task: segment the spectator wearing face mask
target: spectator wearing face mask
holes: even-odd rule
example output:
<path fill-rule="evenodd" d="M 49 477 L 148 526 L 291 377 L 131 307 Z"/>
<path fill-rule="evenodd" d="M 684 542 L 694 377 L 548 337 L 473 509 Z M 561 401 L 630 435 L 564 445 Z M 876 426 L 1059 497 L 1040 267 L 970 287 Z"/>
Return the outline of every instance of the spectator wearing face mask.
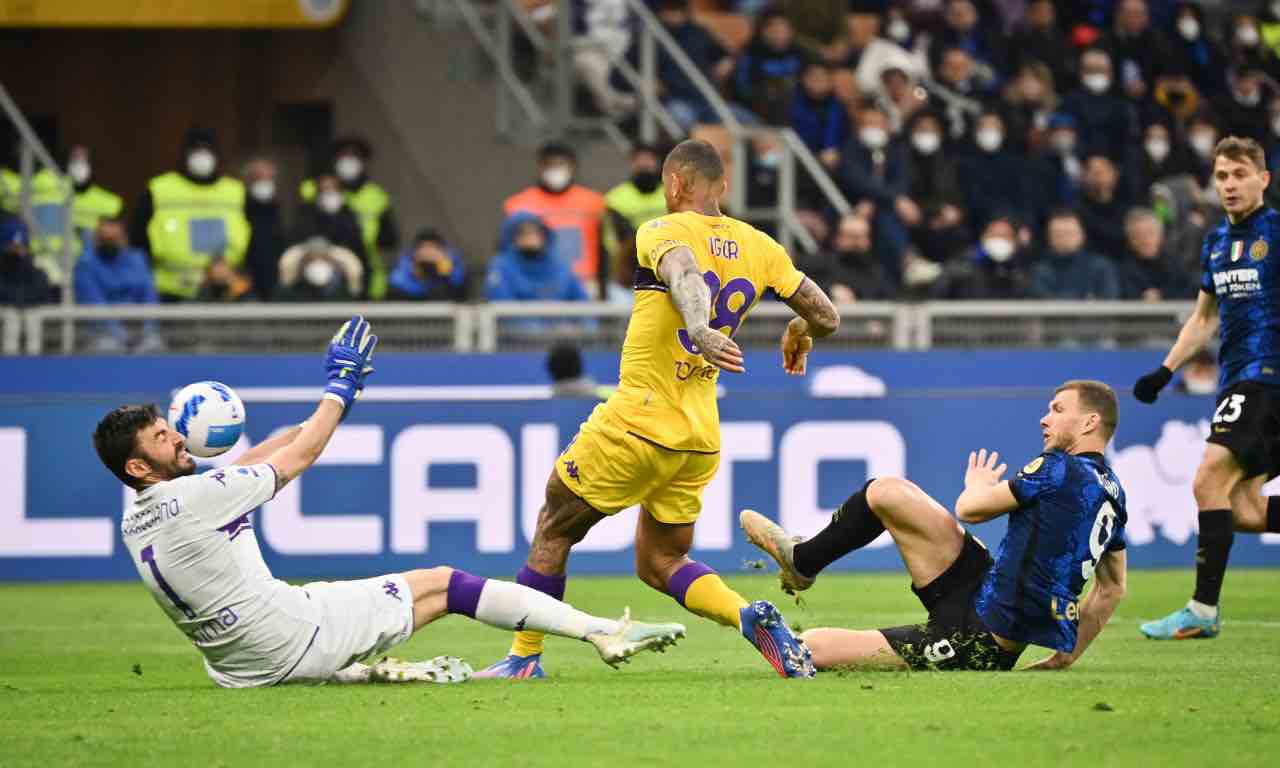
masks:
<path fill-rule="evenodd" d="M 875 106 L 864 106 L 857 115 L 857 134 L 846 143 L 839 182 L 859 213 L 871 220 L 878 245 L 877 250 L 885 260 L 884 269 L 890 280 L 896 283 L 901 279 L 903 267 L 902 262 L 909 244 L 907 228 L 921 224 L 922 214 L 918 204 L 907 195 L 910 173 L 906 152 L 899 142 L 890 140 L 886 115 Z"/>
<path fill-rule="evenodd" d="M 367 281 L 363 263 L 356 254 L 349 249 L 317 237 L 289 248 L 281 257 L 275 299 L 285 301 L 315 302 L 332 301 L 350 301 L 361 297 Z"/>
<path fill-rule="evenodd" d="M 17 216 L 0 212 L 0 306 L 24 307 L 47 303 L 54 301 L 54 294 L 46 274 L 36 266 L 31 258 L 28 229 Z"/>
<path fill-rule="evenodd" d="M 388 298 L 399 301 L 461 301 L 465 296 L 465 264 L 460 254 L 452 248 L 438 231 L 428 228 L 420 231 L 415 237 L 412 247 L 404 251 L 389 278 Z"/>
<path fill-rule="evenodd" d="M 1230 16 L 1224 35 L 1225 51 L 1225 58 L 1238 67 L 1265 72 L 1273 78 L 1280 76 L 1277 65 L 1280 61 L 1268 47 L 1263 44 L 1259 19 L 1256 15 L 1248 13 L 1240 13 Z"/>
<path fill-rule="evenodd" d="M 1203 12 L 1196 2 L 1180 3 L 1175 15 L 1174 47 L 1178 58 L 1182 61 L 1191 80 L 1199 91 L 1207 93 L 1216 93 L 1224 87 L 1225 60 L 1220 46 L 1206 34 L 1206 26 Z"/>
<path fill-rule="evenodd" d="M 1122 298 L 1149 301 L 1192 298 L 1196 283 L 1195 274 L 1187 274 L 1174 268 L 1165 251 L 1163 225 L 1153 210 L 1144 208 L 1134 208 L 1125 216 L 1126 254 L 1120 264 L 1119 273 Z"/>
<path fill-rule="evenodd" d="M 242 175 L 247 191 L 245 214 L 252 232 L 245 258 L 246 268 L 254 284 L 256 294 L 265 300 L 274 296 L 278 274 L 278 264 L 286 246 L 280 207 L 277 198 L 277 169 L 275 163 L 265 158 L 257 157 L 245 164 Z"/>
<path fill-rule="evenodd" d="M 298 212 L 295 230 L 290 242 L 299 243 L 319 238 L 328 243 L 345 249 L 356 255 L 362 266 L 362 270 L 366 283 L 363 293 L 367 296 L 372 287 L 373 269 L 369 268 L 369 258 L 364 249 L 365 242 L 357 214 L 350 207 L 337 175 L 325 173 L 314 179 L 317 192 L 312 201 L 301 206 Z"/>
<path fill-rule="evenodd" d="M 42 169 L 32 177 L 31 186 L 32 239 L 31 248 L 35 262 L 46 274 L 55 286 L 65 285 L 63 250 L 68 185 L 74 195 L 71 211 L 73 234 L 71 253 L 73 263 L 82 250 L 84 241 L 91 238 L 100 220 L 120 216 L 123 210 L 123 198 L 95 183 L 89 150 L 83 144 L 71 147 L 66 160 L 66 179 L 60 177 L 50 169 Z"/>
<path fill-rule="evenodd" d="M 933 112 L 921 112 L 908 127 L 910 180 L 908 187 L 908 196 L 917 202 L 921 211 L 921 221 L 909 230 L 911 241 L 917 245 L 925 258 L 935 262 L 943 262 L 965 244 L 969 236 L 957 161 L 953 155 L 943 149 L 943 128 L 941 119 Z"/>
<path fill-rule="evenodd" d="M 1180 369 L 1180 377 L 1174 386 L 1176 391 L 1189 395 L 1207 396 L 1216 394 L 1219 388 L 1220 376 L 1214 352 L 1207 348 L 1199 351 Z"/>
<path fill-rule="evenodd" d="M 1136 110 L 1132 103 L 1113 91 L 1114 80 L 1111 56 L 1102 48 L 1089 48 L 1080 55 L 1080 87 L 1068 93 L 1063 99 L 1060 109 L 1076 119 L 1079 142 L 1090 151 L 1101 151 L 1113 157 L 1125 157 L 1138 136 Z"/>
<path fill-rule="evenodd" d="M 1119 184 L 1119 172 L 1113 160 L 1102 154 L 1096 153 L 1086 157 L 1082 192 L 1076 208 L 1083 223 L 1088 242 L 1095 251 L 1111 260 L 1114 265 L 1120 262 L 1125 251 L 1125 217 L 1130 205 Z"/>
<path fill-rule="evenodd" d="M 248 279 L 239 274 L 251 235 L 250 226 L 245 216 L 246 195 L 243 182 L 220 174 L 218 148 L 212 131 L 193 127 L 188 133 L 182 149 L 178 169 L 152 178 L 135 206 L 129 241 L 149 253 L 157 291 L 162 301 L 193 300 L 203 292 L 235 298 L 243 297 L 252 288 Z"/>
<path fill-rule="evenodd" d="M 146 257 L 142 250 L 128 246 L 125 224 L 119 217 L 103 217 L 86 243 L 74 269 L 74 296 L 76 303 L 86 305 L 155 304 L 159 301 Z M 100 353 L 125 351 L 129 345 L 129 332 L 122 320 L 99 321 L 92 330 L 93 338 L 89 345 L 92 350 Z M 152 322 L 145 323 L 135 351 L 144 352 L 160 352 L 164 346 Z"/>
<path fill-rule="evenodd" d="M 504 220 L 500 233 L 498 251 L 489 266 L 486 281 L 486 296 L 491 301 L 586 301 L 589 297 L 582 284 L 567 263 L 557 256 L 555 241 L 558 236 L 535 212 L 517 211 Z"/>
<path fill-rule="evenodd" d="M 1207 112 L 1201 111 L 1189 123 L 1187 134 L 1187 142 L 1190 149 L 1193 172 L 1199 185 L 1205 189 L 1205 201 L 1215 205 L 1216 194 L 1210 200 L 1212 167 L 1214 162 L 1213 151 L 1220 136 L 1218 124 L 1214 117 Z"/>
<path fill-rule="evenodd" d="M 990 221 L 984 229 L 978 242 L 947 264 L 942 276 L 934 285 L 931 292 L 931 298 L 942 300 L 997 300 L 1024 299 L 1029 297 L 1031 282 L 1030 267 L 1019 246 L 1016 223 L 1008 217 L 998 216 Z"/>
<path fill-rule="evenodd" d="M 1213 109 L 1220 120 L 1222 129 L 1225 134 L 1252 138 L 1260 142 L 1264 140 L 1268 132 L 1269 94 L 1264 93 L 1262 72 L 1256 70 L 1238 67 L 1228 73 L 1228 87 L 1214 100 Z"/>
<path fill-rule="evenodd" d="M 369 173 L 373 154 L 372 146 L 362 138 L 352 136 L 339 139 L 335 144 L 330 169 L 339 182 L 344 201 L 354 214 L 359 225 L 362 246 L 353 252 L 362 254 L 366 267 L 367 298 L 374 300 L 381 300 L 386 294 L 387 254 L 394 253 L 400 242 L 392 198 L 382 186 L 371 180 Z M 310 202 L 319 194 L 315 179 L 302 182 L 301 195 L 304 202 Z"/>
<path fill-rule="evenodd" d="M 872 224 L 868 219 L 854 212 L 841 217 L 825 250 L 805 263 L 805 274 L 826 291 L 836 303 L 848 303 L 856 300 L 867 301 L 890 300 L 896 297 L 896 283 L 887 274 L 883 265 L 885 258 L 876 252 L 873 242 Z"/>
<path fill-rule="evenodd" d="M 1119 284 L 1115 269 L 1105 258 L 1087 250 L 1084 229 L 1077 213 L 1068 209 L 1061 209 L 1050 215 L 1047 226 L 1048 251 L 1033 268 L 1031 293 L 1035 298 L 1065 300 L 1094 299 L 1112 300 L 1120 297 Z"/>
<path fill-rule="evenodd" d="M 607 208 L 603 226 L 604 248 L 609 258 L 607 273 L 609 278 L 602 298 L 616 302 L 629 303 L 633 296 L 635 249 L 635 233 L 642 224 L 667 213 L 666 202 L 662 184 L 661 169 L 663 154 L 653 145 L 637 144 L 630 153 L 630 178 L 609 190 L 604 199 Z"/>
<path fill-rule="evenodd" d="M 1000 114 L 993 110 L 986 110 L 977 118 L 973 135 L 973 149 L 962 155 L 960 162 L 960 179 L 971 225 L 982 228 L 998 214 L 1010 214 L 1019 220 L 1033 222 L 1039 220 L 1039 212 L 1033 204 L 1036 197 L 1028 187 L 1029 172 L 1026 161 L 1005 149 L 1004 122 Z"/>
<path fill-rule="evenodd" d="M 1175 142 L 1173 135 L 1168 124 L 1161 121 L 1155 121 L 1147 125 L 1143 132 L 1142 152 L 1138 166 L 1133 193 L 1135 199 L 1147 199 L 1152 184 L 1163 179 L 1192 173 L 1193 167 L 1190 151 L 1182 141 Z"/>
<path fill-rule="evenodd" d="M 605 211 L 605 198 L 596 191 L 575 183 L 577 156 L 572 148 L 563 143 L 553 142 L 542 145 L 537 154 L 538 182 L 504 201 L 504 211 L 508 217 L 521 210 L 535 214 L 556 234 L 553 244 L 556 256 L 573 271 L 584 284 L 589 284 L 596 296 L 603 296 L 608 269 L 602 269 L 600 257 L 600 230 Z"/>

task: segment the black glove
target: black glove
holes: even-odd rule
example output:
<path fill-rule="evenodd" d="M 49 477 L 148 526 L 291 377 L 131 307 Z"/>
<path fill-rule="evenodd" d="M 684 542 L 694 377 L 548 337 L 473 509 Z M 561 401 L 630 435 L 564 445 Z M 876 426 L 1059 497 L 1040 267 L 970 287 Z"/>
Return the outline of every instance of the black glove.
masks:
<path fill-rule="evenodd" d="M 1133 390 L 1134 397 L 1142 403 L 1153 403 L 1157 398 L 1159 391 L 1171 381 L 1173 373 L 1168 367 L 1162 365 L 1160 368 L 1139 378 L 1135 384 Z"/>

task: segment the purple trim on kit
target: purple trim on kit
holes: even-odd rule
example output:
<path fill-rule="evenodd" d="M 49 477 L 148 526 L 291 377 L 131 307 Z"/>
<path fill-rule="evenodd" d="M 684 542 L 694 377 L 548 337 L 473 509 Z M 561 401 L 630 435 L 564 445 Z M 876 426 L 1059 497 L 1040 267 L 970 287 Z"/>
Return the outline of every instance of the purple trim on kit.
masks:
<path fill-rule="evenodd" d="M 453 614 L 461 614 L 475 619 L 478 603 L 485 584 L 487 580 L 463 571 L 455 569 L 451 575 L 447 591 L 447 612 Z"/>
<path fill-rule="evenodd" d="M 285 682 L 296 669 L 303 659 L 311 649 L 318 634 L 319 626 L 313 632 L 311 639 L 302 653 L 286 673 L 272 685 L 279 685 Z"/>
<path fill-rule="evenodd" d="M 683 606 L 687 592 L 693 582 L 705 575 L 713 575 L 717 572 L 701 562 L 692 561 L 679 568 L 670 578 L 665 590 Z"/>
<path fill-rule="evenodd" d="M 233 520 L 228 524 L 218 527 L 217 530 L 227 533 L 230 540 L 234 540 L 243 531 L 251 529 L 252 527 L 249 517 L 251 513 L 245 513 L 245 514 Z"/>
<path fill-rule="evenodd" d="M 566 575 L 554 576 L 547 576 L 536 571 L 526 565 L 521 568 L 517 576 L 517 583 L 537 590 L 558 600 L 563 600 L 567 579 Z"/>

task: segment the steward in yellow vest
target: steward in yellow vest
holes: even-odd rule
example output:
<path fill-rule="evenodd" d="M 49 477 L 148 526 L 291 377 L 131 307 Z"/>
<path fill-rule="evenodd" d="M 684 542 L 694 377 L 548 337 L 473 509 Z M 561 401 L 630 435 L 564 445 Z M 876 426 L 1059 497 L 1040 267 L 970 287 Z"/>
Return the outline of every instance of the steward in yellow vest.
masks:
<path fill-rule="evenodd" d="M 182 169 L 153 177 L 141 197 L 134 215 L 130 238 L 132 244 L 144 248 L 150 256 L 157 291 L 163 301 L 193 300 L 199 298 L 234 300 L 249 292 L 253 286 L 236 270 L 243 263 L 251 232 L 245 213 L 245 190 L 242 181 L 218 174 L 218 157 L 213 133 L 196 128 L 189 131 L 184 147 Z"/>
<path fill-rule="evenodd" d="M 667 210 L 660 169 L 664 157 L 655 146 L 638 143 L 631 152 L 630 161 L 631 178 L 613 188 L 605 195 L 606 213 L 604 220 L 603 246 L 609 256 L 608 269 L 610 277 L 604 298 L 630 302 L 633 296 L 634 273 L 636 265 L 635 234 L 641 225 L 666 214 Z"/>
<path fill-rule="evenodd" d="M 341 183 L 346 204 L 355 214 L 360 224 L 361 234 L 369 267 L 367 297 L 378 301 L 385 297 L 387 286 L 387 268 L 383 250 L 395 251 L 399 243 L 398 230 L 393 214 L 390 196 L 382 187 L 368 179 L 368 164 L 372 156 L 372 148 L 364 139 L 346 136 L 335 143 L 332 169 Z M 308 203 L 315 201 L 317 191 L 314 178 L 302 182 L 300 193 L 302 200 Z"/>
<path fill-rule="evenodd" d="M 73 241 L 71 245 L 72 266 L 83 249 L 83 240 L 90 237 L 102 218 L 118 218 L 123 210 L 123 200 L 117 195 L 93 183 L 88 148 L 76 145 L 70 152 L 67 162 L 67 178 L 61 178 L 47 168 L 33 175 L 31 201 L 33 225 L 32 252 L 38 266 L 44 270 L 53 284 L 63 286 L 66 276 L 63 270 L 63 240 L 65 231 L 66 199 L 69 185 L 74 193 L 72 208 Z"/>

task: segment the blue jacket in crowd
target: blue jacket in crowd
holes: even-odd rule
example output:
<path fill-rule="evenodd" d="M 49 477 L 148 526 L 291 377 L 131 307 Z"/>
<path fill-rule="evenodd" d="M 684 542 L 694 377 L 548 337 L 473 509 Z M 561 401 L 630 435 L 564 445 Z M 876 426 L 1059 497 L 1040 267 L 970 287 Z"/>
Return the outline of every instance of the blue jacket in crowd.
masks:
<path fill-rule="evenodd" d="M 145 255 L 142 250 L 131 247 L 122 248 L 113 256 L 104 255 L 97 250 L 92 242 L 86 242 L 83 252 L 74 269 L 74 290 L 76 303 L 91 305 L 116 304 L 158 304 L 158 298 L 151 272 Z"/>
<path fill-rule="evenodd" d="M 447 275 L 430 274 L 424 279 L 420 279 L 414 268 L 415 247 L 411 246 L 402 252 L 396 265 L 388 277 L 388 298 L 396 300 L 458 301 L 463 298 L 465 286 L 465 264 L 457 250 L 451 247 L 444 248 L 452 266 Z"/>
<path fill-rule="evenodd" d="M 486 282 L 486 295 L 490 301 L 583 301 L 589 298 L 583 286 L 568 264 L 556 257 L 555 235 L 537 215 L 519 210 L 507 218 L 501 227 L 498 252 L 489 266 Z M 542 228 L 547 239 L 543 249 L 537 256 L 526 256 L 516 249 L 514 241 L 518 226 L 529 221 L 536 221 Z"/>

